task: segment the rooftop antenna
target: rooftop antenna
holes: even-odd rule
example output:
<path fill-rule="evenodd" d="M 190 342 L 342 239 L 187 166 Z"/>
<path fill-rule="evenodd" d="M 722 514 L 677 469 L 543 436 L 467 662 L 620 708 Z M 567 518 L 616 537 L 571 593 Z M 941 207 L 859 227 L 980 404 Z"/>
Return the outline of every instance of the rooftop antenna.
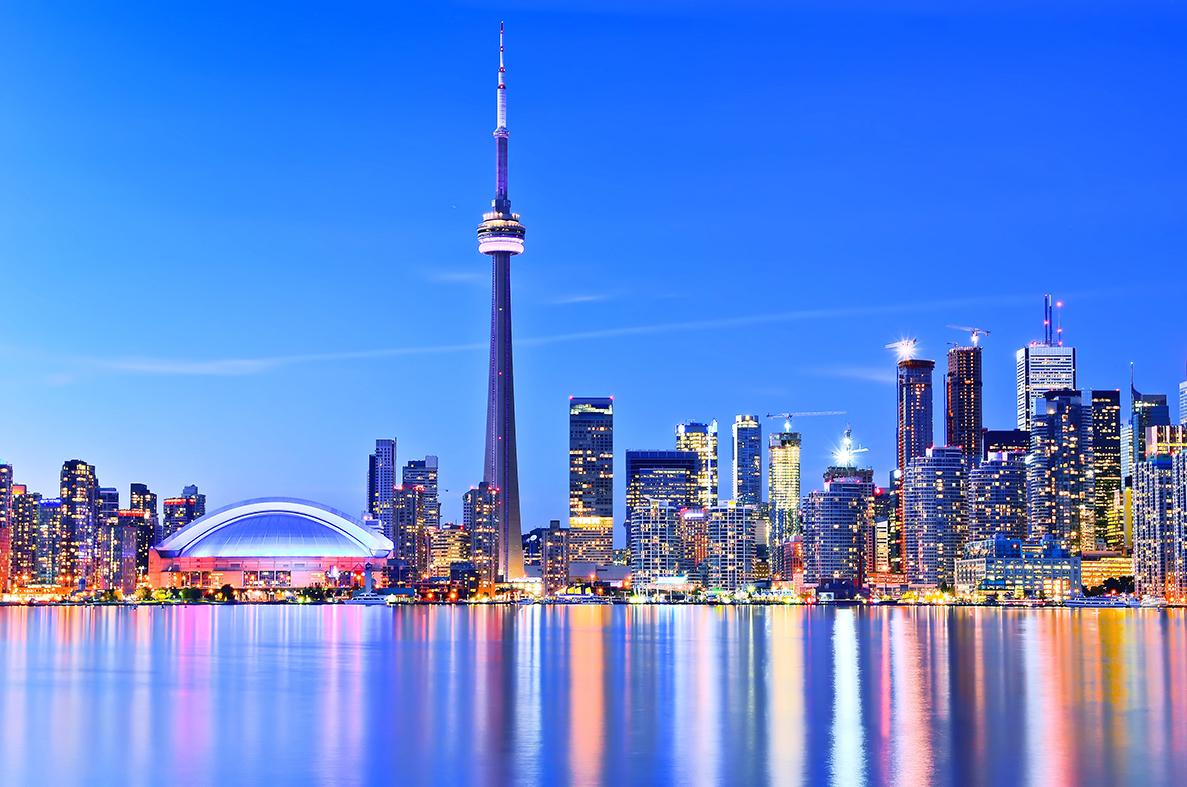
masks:
<path fill-rule="evenodd" d="M 1044 305 L 1043 318 L 1044 334 L 1043 341 L 1044 345 L 1049 346 L 1052 344 L 1052 327 L 1051 298 L 1050 294 L 1044 294 Z"/>
<path fill-rule="evenodd" d="M 1057 310 L 1056 329 L 1057 346 L 1063 347 L 1063 343 L 1062 315 L 1063 301 L 1056 301 L 1055 306 Z"/>

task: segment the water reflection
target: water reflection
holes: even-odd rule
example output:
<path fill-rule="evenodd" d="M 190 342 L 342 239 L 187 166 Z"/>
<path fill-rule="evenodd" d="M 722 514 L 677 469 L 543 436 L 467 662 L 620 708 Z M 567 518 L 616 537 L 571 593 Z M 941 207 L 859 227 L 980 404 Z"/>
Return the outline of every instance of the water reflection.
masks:
<path fill-rule="evenodd" d="M 1090 610 L 705 608 L 481 608 L 245 607 L 0 609 L 0 760 L 5 784 L 336 783 L 627 783 L 998 784 L 1171 783 L 1187 768 L 1187 725 L 1174 723 L 1187 712 L 1187 616 L 1175 611 Z"/>

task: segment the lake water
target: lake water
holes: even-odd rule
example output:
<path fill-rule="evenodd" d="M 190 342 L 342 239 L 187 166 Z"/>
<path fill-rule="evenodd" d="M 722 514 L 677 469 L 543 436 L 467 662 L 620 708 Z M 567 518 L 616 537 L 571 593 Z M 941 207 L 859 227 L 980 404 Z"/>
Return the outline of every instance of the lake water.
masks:
<path fill-rule="evenodd" d="M 1187 613 L 1153 610 L 1073 610 L 636 607 L 244 607 L 0 608 L 0 783 L 17 785 L 170 784 L 629 784 L 896 783 L 991 784 L 1182 783 L 1187 770 Z"/>

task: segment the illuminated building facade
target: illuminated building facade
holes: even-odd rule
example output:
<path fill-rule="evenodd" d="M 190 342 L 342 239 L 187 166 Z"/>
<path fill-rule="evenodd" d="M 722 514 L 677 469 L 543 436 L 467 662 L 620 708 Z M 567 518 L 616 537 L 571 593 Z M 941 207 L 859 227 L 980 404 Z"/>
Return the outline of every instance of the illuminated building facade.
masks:
<path fill-rule="evenodd" d="M 128 509 L 143 512 L 149 528 L 149 546 L 155 545 L 163 536 L 159 519 L 158 500 L 157 495 L 151 491 L 147 485 L 140 483 L 131 483 Z M 147 567 L 147 549 L 144 553 L 144 566 Z"/>
<path fill-rule="evenodd" d="M 1031 432 L 1031 450 L 1026 459 L 1027 469 L 1028 532 L 1031 539 L 1050 535 L 1063 541 L 1074 554 L 1096 549 L 1089 472 L 1089 443 L 1092 425 L 1091 414 L 1083 405 L 1080 392 L 1075 390 L 1047 391 L 1036 406 Z"/>
<path fill-rule="evenodd" d="M 1187 427 L 1187 381 L 1184 381 L 1179 384 L 1179 423 Z"/>
<path fill-rule="evenodd" d="M 935 362 L 930 360 L 907 358 L 898 362 L 897 387 L 898 406 L 897 411 L 897 467 L 904 471 L 911 460 L 925 455 L 927 450 L 933 443 L 933 398 L 932 379 Z"/>
<path fill-rule="evenodd" d="M 379 529 L 386 538 L 393 539 L 395 531 L 395 488 L 397 484 L 396 464 L 397 458 L 397 440 L 393 438 L 376 439 L 375 452 L 368 458 L 367 512 L 379 525 Z"/>
<path fill-rule="evenodd" d="M 127 597 L 135 591 L 138 577 L 137 564 L 137 527 L 121 518 L 117 509 L 116 515 L 112 520 L 105 516 L 99 527 L 97 548 L 98 558 L 98 578 L 97 585 L 100 589 L 118 591 Z"/>
<path fill-rule="evenodd" d="M 1179 425 L 1170 425 L 1168 426 L 1151 426 L 1147 428 L 1144 444 L 1144 456 L 1151 456 L 1161 454 L 1174 455 L 1187 449 L 1187 427 Z"/>
<path fill-rule="evenodd" d="M 708 516 L 709 509 L 697 508 L 680 508 L 677 533 L 681 551 L 680 573 L 703 582 L 703 569 L 709 553 Z"/>
<path fill-rule="evenodd" d="M 1123 515 L 1119 504 L 1122 486 L 1120 400 L 1120 392 L 1116 390 L 1092 390 L 1091 395 L 1091 489 L 1095 536 L 1095 549 L 1124 551 L 1126 540 Z"/>
<path fill-rule="evenodd" d="M 183 488 L 181 497 L 166 498 L 163 502 L 163 535 L 166 539 L 206 513 L 206 502 L 204 494 L 199 494 L 196 486 L 190 485 Z"/>
<path fill-rule="evenodd" d="M 613 563 L 613 397 L 569 397 L 569 520 L 571 560 L 578 562 L 590 562 L 602 566 Z"/>
<path fill-rule="evenodd" d="M 655 502 L 669 504 L 679 509 L 694 506 L 698 500 L 697 483 L 701 462 L 699 455 L 691 451 L 650 451 L 628 450 L 626 454 L 626 522 L 630 523 L 635 510 Z M 627 530 L 629 547 L 629 524 Z"/>
<path fill-rule="evenodd" d="M 1089 553 L 1081 555 L 1081 579 L 1083 587 L 1088 588 L 1102 587 L 1107 579 L 1117 579 L 1134 576 L 1134 561 L 1132 555 L 1112 552 L 1108 553 Z"/>
<path fill-rule="evenodd" d="M 62 584 L 74 587 L 84 582 L 93 582 L 98 567 L 97 550 L 99 516 L 98 503 L 98 486 L 94 467 L 81 460 L 74 459 L 64 462 L 60 476 L 60 488 L 62 508 L 60 533 L 61 541 L 58 549 L 57 568 Z"/>
<path fill-rule="evenodd" d="M 423 514 L 425 527 L 432 529 L 439 527 L 441 523 L 439 495 L 438 468 L 438 456 L 429 455 L 422 459 L 410 460 L 404 466 L 402 472 L 402 487 L 416 487 L 420 489 L 423 497 Z"/>
<path fill-rule="evenodd" d="M 544 535 L 541 547 L 541 575 L 546 593 L 552 594 L 564 589 L 568 584 L 570 559 L 569 542 L 570 532 L 568 528 L 561 528 L 559 520 L 551 520 L 547 531 Z"/>
<path fill-rule="evenodd" d="M 872 514 L 874 486 L 868 476 L 853 473 L 848 475 L 835 475 L 825 481 L 823 490 L 812 491 L 803 500 L 803 545 L 804 583 L 815 586 L 830 583 L 846 583 L 857 587 L 864 583 L 865 560 L 863 535 L 869 530 Z"/>
<path fill-rule="evenodd" d="M 761 424 L 756 415 L 737 415 L 732 426 L 732 496 L 734 501 L 740 504 L 757 506 L 762 503 L 762 439 Z"/>
<path fill-rule="evenodd" d="M 955 565 L 955 590 L 962 595 L 981 593 L 1015 597 L 1057 599 L 1065 598 L 1079 592 L 1082 583 L 1080 558 L 1071 554 L 1058 539 L 1050 538 L 1023 540 L 1000 534 L 991 538 L 969 542 Z"/>
<path fill-rule="evenodd" d="M 1133 486 L 1133 562 L 1136 593 L 1140 596 L 1163 597 L 1168 595 L 1178 583 L 1175 576 L 1177 552 L 1182 550 L 1176 538 L 1182 516 L 1176 505 L 1175 462 L 1171 455 L 1155 455 L 1138 462 L 1135 467 Z"/>
<path fill-rule="evenodd" d="M 784 551 L 779 547 L 799 531 L 799 511 L 801 492 L 801 434 L 789 431 L 782 431 L 770 435 L 768 441 L 768 494 L 770 525 L 770 539 L 773 573 L 778 574 L 786 573 L 781 559 Z"/>
<path fill-rule="evenodd" d="M 981 460 L 987 459 L 990 454 L 1005 454 L 1023 458 L 1029 453 L 1030 445 L 1030 436 L 1028 430 L 994 430 L 986 429 L 983 433 Z"/>
<path fill-rule="evenodd" d="M 13 534 L 13 516 L 14 494 L 13 469 L 10 464 L 0 463 L 0 592 L 8 587 L 12 560 Z"/>
<path fill-rule="evenodd" d="M 493 583 L 498 579 L 498 542 L 501 530 L 498 521 L 497 489 L 482 481 L 476 487 L 469 490 L 463 495 L 463 526 L 471 535 L 471 560 L 479 574 L 480 582 Z"/>
<path fill-rule="evenodd" d="M 1132 478 L 1135 465 L 1148 455 L 1146 449 L 1146 441 L 1147 431 L 1150 427 L 1171 425 L 1169 409 L 1166 394 L 1142 394 L 1131 385 L 1131 397 L 1132 407 L 1128 435 L 1131 441 L 1128 454 L 1130 465 L 1123 470 Z"/>
<path fill-rule="evenodd" d="M 682 561 L 682 546 L 679 536 L 680 509 L 668 503 L 656 501 L 648 501 L 633 510 L 629 522 L 631 549 L 630 559 L 632 582 L 635 587 L 646 589 L 652 587 L 660 578 L 677 576 L 680 572 Z"/>
<path fill-rule="evenodd" d="M 1046 393 L 1052 391 L 1076 389 L 1076 348 L 1045 344 L 1033 344 L 1016 351 L 1016 391 L 1017 429 L 1029 431 L 1036 406 Z"/>
<path fill-rule="evenodd" d="M 696 483 L 697 497 L 694 504 L 702 508 L 708 508 L 717 504 L 719 493 L 719 477 L 718 458 L 719 442 L 717 421 L 713 419 L 710 423 L 690 422 L 678 424 L 675 431 L 676 435 L 675 446 L 676 451 L 693 451 L 699 456 L 699 463 Z"/>
<path fill-rule="evenodd" d="M 951 588 L 954 583 L 954 564 L 965 538 L 967 463 L 962 449 L 953 447 L 932 447 L 923 456 L 911 460 L 906 469 L 903 491 L 904 501 L 904 527 L 907 546 L 906 575 L 911 586 Z"/>
<path fill-rule="evenodd" d="M 754 582 L 756 535 L 759 514 L 757 506 L 740 504 L 734 500 L 708 509 L 706 522 L 708 552 L 702 568 L 706 589 L 736 590 L 743 589 Z"/>
<path fill-rule="evenodd" d="M 152 517 L 148 511 L 137 509 L 125 509 L 117 512 L 119 527 L 132 528 L 135 540 L 135 569 L 139 577 L 147 577 L 149 550 L 156 542 L 155 538 L 155 529 Z"/>
<path fill-rule="evenodd" d="M 10 583 L 18 587 L 38 582 L 36 562 L 37 553 L 38 514 L 41 497 L 39 493 L 29 491 L 25 485 L 14 484 L 13 489 L 11 521 Z"/>
<path fill-rule="evenodd" d="M 982 541 L 1000 535 L 1020 539 L 1027 536 L 1026 467 L 1024 460 L 1009 454 L 994 454 L 988 459 L 968 469 L 968 541 Z"/>
<path fill-rule="evenodd" d="M 471 543 L 470 534 L 463 525 L 450 524 L 429 530 L 430 562 L 428 572 L 432 577 L 450 577 L 452 565 L 459 563 L 470 563 Z"/>
<path fill-rule="evenodd" d="M 420 486 L 401 486 L 396 487 L 394 500 L 395 514 L 395 533 L 393 558 L 402 561 L 411 571 L 415 577 L 422 578 L 428 575 L 430 559 L 430 529 L 428 524 L 430 500 L 425 489 Z"/>
<path fill-rule="evenodd" d="M 63 567 L 64 557 L 68 555 L 69 540 L 64 531 L 64 510 L 63 501 L 59 498 L 38 500 L 38 526 L 35 553 L 35 579 L 38 584 L 51 585 L 70 584 L 73 570 Z"/>
<path fill-rule="evenodd" d="M 983 426 L 982 349 L 978 346 L 950 348 L 947 355 L 945 436 L 947 445 L 961 448 L 969 467 L 980 459 Z"/>

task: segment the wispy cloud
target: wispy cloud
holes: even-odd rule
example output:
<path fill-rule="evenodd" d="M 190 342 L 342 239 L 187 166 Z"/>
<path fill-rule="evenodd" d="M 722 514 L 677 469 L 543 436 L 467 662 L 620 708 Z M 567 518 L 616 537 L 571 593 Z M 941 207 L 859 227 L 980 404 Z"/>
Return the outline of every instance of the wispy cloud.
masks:
<path fill-rule="evenodd" d="M 571 305 L 609 301 L 611 297 L 608 293 L 581 293 L 557 297 L 549 302 L 554 305 Z"/>
<path fill-rule="evenodd" d="M 434 269 L 423 272 L 425 277 L 429 281 L 442 284 L 463 285 L 471 286 L 486 285 L 490 283 L 490 273 L 482 270 L 440 270 Z"/>

